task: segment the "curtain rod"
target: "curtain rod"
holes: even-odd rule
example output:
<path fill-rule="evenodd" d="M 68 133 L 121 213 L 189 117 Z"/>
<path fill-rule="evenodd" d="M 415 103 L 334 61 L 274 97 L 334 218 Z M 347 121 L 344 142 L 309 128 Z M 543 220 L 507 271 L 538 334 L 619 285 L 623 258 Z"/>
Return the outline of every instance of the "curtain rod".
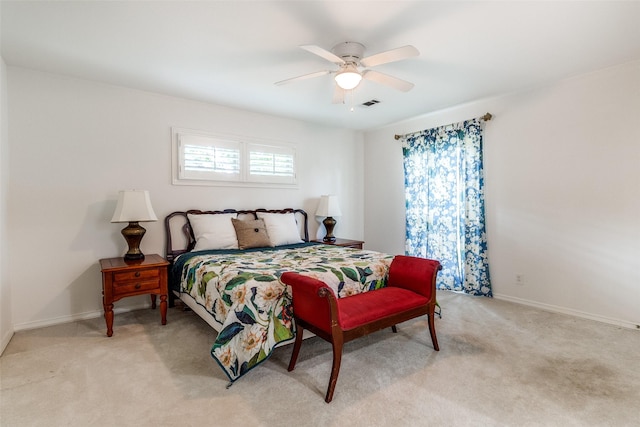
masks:
<path fill-rule="evenodd" d="M 403 135 L 395 134 L 394 138 L 396 139 L 394 140 L 398 140 L 403 137 L 404 137 L 418 133 L 422 132 L 421 131 L 417 131 L 417 132 L 408 133 Z M 479 119 L 486 121 L 484 122 L 491 120 L 493 116 L 489 113 L 487 112 L 486 114 L 478 118 L 481 118 Z"/>

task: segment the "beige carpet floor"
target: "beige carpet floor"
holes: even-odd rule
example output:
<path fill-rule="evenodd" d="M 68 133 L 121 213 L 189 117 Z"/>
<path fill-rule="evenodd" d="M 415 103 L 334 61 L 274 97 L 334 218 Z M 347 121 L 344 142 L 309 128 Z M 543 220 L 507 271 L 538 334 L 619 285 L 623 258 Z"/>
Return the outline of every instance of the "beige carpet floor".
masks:
<path fill-rule="evenodd" d="M 331 345 L 315 337 L 304 342 L 295 372 L 286 372 L 292 346 L 278 348 L 270 359 L 226 390 L 227 379 L 208 353 L 216 333 L 192 312 L 169 308 L 167 326 L 160 326 L 158 310 L 142 310 L 115 315 L 114 336 L 108 339 L 102 318 L 16 333 L 0 359 L 0 425 L 5 426 L 640 426 L 640 332 L 553 313 L 498 300 L 441 292 L 438 297 L 443 307 L 443 318 L 435 320 L 441 351 L 433 351 L 424 318 L 401 324 L 397 335 L 385 330 L 347 344 L 333 402 L 327 405 L 323 400 L 331 364 Z"/>

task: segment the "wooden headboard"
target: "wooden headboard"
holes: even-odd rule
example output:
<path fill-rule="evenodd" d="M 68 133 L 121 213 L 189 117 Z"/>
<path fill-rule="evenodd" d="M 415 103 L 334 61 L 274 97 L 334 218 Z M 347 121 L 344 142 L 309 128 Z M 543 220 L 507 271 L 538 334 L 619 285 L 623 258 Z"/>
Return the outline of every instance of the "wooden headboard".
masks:
<path fill-rule="evenodd" d="M 269 210 L 265 209 L 247 210 L 243 210 L 227 209 L 219 211 L 203 211 L 199 210 L 177 211 L 170 214 L 165 218 L 166 247 L 165 254 L 167 261 L 172 262 L 179 255 L 191 251 L 195 245 L 195 239 L 194 234 L 187 217 L 188 214 L 214 214 L 237 213 L 239 219 L 257 219 L 256 212 L 277 213 L 293 213 L 296 217 L 301 237 L 305 242 L 309 242 L 308 223 L 308 217 L 306 212 L 301 209 L 286 208 L 281 210 Z"/>

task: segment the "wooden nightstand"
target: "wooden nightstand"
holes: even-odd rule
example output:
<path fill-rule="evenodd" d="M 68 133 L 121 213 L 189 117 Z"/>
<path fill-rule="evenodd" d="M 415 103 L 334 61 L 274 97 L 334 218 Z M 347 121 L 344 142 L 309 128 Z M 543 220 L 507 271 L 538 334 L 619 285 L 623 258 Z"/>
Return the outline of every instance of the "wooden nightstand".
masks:
<path fill-rule="evenodd" d="M 123 257 L 104 259 L 100 259 L 103 283 L 103 297 L 104 315 L 107 327 L 107 336 L 113 336 L 113 303 L 121 298 L 145 294 L 151 294 L 152 309 L 156 309 L 156 295 L 160 295 L 160 308 L 162 325 L 166 325 L 167 301 L 168 292 L 167 271 L 168 262 L 158 254 L 146 255 L 143 260 L 126 262 Z"/>
<path fill-rule="evenodd" d="M 336 238 L 336 240 L 332 242 L 326 242 L 321 239 L 311 240 L 314 242 L 338 246 L 354 248 L 359 249 L 363 249 L 364 241 L 346 239 Z"/>

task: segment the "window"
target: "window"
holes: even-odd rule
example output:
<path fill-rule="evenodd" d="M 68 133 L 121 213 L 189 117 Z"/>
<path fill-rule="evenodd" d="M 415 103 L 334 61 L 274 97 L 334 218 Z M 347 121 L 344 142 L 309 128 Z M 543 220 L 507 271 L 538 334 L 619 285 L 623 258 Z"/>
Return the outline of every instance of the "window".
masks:
<path fill-rule="evenodd" d="M 294 145 L 278 142 L 267 142 L 235 137 L 225 137 L 199 132 L 172 128 L 172 151 L 173 183 L 179 185 L 220 185 L 265 186 L 283 185 L 287 187 L 296 185 L 296 153 Z"/>
<path fill-rule="evenodd" d="M 483 133 L 480 118 L 409 134 L 403 140 L 403 158 L 405 181 L 406 230 L 405 251 L 407 255 L 441 260 L 442 268 L 436 283 L 438 289 L 458 291 L 474 295 L 492 296 L 490 281 L 484 203 Z"/>
<path fill-rule="evenodd" d="M 215 140 L 205 137 L 180 134 L 178 138 L 179 148 L 178 152 L 180 157 L 178 176 L 180 180 L 202 180 L 239 181 L 241 173 L 241 144 L 233 141 Z"/>
<path fill-rule="evenodd" d="M 251 181 L 258 182 L 271 182 L 288 183 L 295 178 L 295 153 L 291 148 L 257 144 L 248 144 L 249 154 L 249 176 Z"/>

